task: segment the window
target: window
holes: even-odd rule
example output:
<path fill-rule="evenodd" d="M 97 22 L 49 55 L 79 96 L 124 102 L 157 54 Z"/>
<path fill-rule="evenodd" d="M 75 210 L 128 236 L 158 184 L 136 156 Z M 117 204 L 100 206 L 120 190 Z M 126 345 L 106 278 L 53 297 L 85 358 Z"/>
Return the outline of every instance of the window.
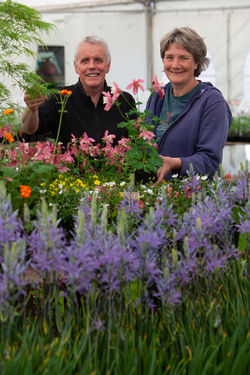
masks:
<path fill-rule="evenodd" d="M 64 86 L 65 80 L 64 57 L 64 46 L 51 46 L 43 47 L 39 46 L 38 49 L 36 72 L 40 76 L 47 82 L 55 83 L 57 87 Z"/>

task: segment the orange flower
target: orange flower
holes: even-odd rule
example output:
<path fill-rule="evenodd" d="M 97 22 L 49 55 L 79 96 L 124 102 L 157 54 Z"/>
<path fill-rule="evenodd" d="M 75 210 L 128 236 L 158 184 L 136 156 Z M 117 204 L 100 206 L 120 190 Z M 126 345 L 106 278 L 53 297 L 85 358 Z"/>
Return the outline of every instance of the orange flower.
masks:
<path fill-rule="evenodd" d="M 5 131 L 4 132 L 4 137 L 11 143 L 15 142 L 14 141 L 14 139 L 11 134 Z"/>
<path fill-rule="evenodd" d="M 65 95 L 71 95 L 72 93 L 72 91 L 65 89 L 64 89 L 60 91 L 60 94 Z"/>
<path fill-rule="evenodd" d="M 5 109 L 3 112 L 4 115 L 6 115 L 11 113 L 15 110 L 12 108 L 8 109 Z"/>
<path fill-rule="evenodd" d="M 226 174 L 225 176 L 225 180 L 229 182 L 233 181 L 232 180 L 232 175 L 230 174 Z"/>
<path fill-rule="evenodd" d="M 24 185 L 20 185 L 20 189 L 21 197 L 24 198 L 29 198 L 31 195 L 31 191 L 32 191 L 31 187 Z"/>

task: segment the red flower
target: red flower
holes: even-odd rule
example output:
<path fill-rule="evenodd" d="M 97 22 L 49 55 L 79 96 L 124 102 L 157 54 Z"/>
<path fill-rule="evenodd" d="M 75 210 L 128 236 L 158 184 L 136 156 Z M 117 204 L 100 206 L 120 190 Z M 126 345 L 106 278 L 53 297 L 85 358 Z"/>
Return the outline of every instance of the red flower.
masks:
<path fill-rule="evenodd" d="M 230 174 L 226 174 L 225 176 L 225 180 L 229 182 L 233 181 L 232 180 L 232 175 Z"/>
<path fill-rule="evenodd" d="M 143 209 L 145 205 L 145 203 L 141 200 L 139 199 L 137 202 L 137 206 L 138 204 L 139 208 Z"/>
<path fill-rule="evenodd" d="M 72 93 L 72 91 L 65 89 L 64 89 L 60 91 L 60 94 L 65 95 L 71 95 Z"/>

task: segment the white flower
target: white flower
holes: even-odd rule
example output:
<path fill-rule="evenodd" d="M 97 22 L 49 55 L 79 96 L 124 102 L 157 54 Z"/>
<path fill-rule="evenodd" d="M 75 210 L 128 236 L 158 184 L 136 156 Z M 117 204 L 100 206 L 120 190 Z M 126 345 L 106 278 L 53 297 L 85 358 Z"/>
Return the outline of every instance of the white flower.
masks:
<path fill-rule="evenodd" d="M 201 177 L 201 180 L 205 180 L 204 181 L 208 179 L 208 175 L 205 175 Z"/>
<path fill-rule="evenodd" d="M 126 182 L 124 181 L 123 180 L 120 184 L 120 186 L 122 186 L 126 185 Z"/>
<path fill-rule="evenodd" d="M 175 178 L 179 177 L 178 176 L 178 174 L 174 174 L 170 177 Z"/>
<path fill-rule="evenodd" d="M 151 189 L 147 189 L 147 193 L 151 195 L 153 194 L 153 190 Z"/>
<path fill-rule="evenodd" d="M 115 183 L 117 182 L 112 181 L 110 182 L 103 183 L 103 186 L 106 186 L 111 187 L 117 184 Z"/>

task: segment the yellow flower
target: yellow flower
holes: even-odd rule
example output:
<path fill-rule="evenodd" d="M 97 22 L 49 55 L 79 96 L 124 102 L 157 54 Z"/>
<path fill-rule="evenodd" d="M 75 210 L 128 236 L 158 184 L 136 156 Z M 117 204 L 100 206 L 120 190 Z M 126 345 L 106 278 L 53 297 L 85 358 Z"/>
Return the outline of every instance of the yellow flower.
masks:
<path fill-rule="evenodd" d="M 94 183 L 96 185 L 100 185 L 101 182 L 99 180 L 95 180 Z"/>

